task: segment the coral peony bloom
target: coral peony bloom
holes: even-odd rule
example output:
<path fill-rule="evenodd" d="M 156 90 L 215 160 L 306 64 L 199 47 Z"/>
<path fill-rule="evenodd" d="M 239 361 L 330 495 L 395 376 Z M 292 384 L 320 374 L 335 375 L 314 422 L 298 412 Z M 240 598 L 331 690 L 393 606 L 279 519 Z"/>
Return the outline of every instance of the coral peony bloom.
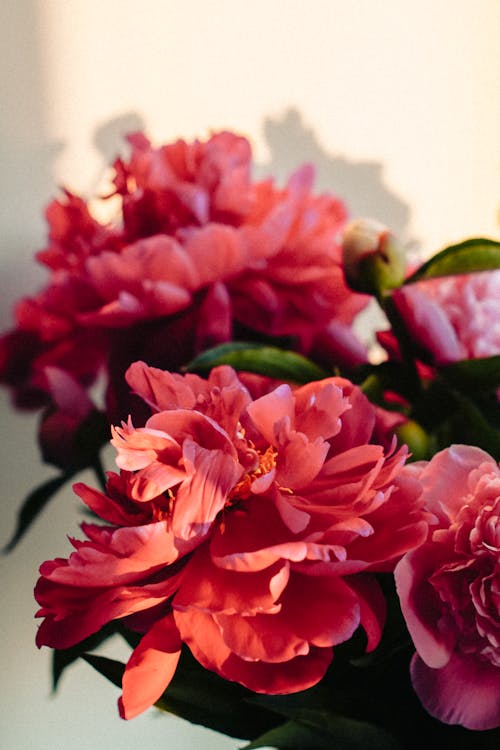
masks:
<path fill-rule="evenodd" d="M 500 468 L 489 455 L 477 447 L 455 445 L 436 455 L 420 474 L 426 506 L 438 519 L 426 543 L 405 555 L 396 567 L 395 576 L 403 612 L 417 651 L 411 663 L 411 674 L 414 687 L 425 708 L 434 716 L 445 723 L 462 725 L 470 729 L 490 729 L 500 725 Z"/>
<path fill-rule="evenodd" d="M 153 413 L 142 428 L 126 422 L 112 432 L 121 474 L 110 474 L 106 494 L 79 483 L 74 490 L 108 525 L 82 524 L 87 541 L 72 541 L 76 549 L 69 558 L 44 562 L 35 592 L 42 619 L 36 644 L 65 649 L 98 630 L 104 623 L 119 618 L 144 634 L 126 666 L 120 710 L 125 719 L 135 716 L 157 700 L 173 676 L 183 641 L 202 665 L 224 677 L 262 693 L 287 693 L 311 687 L 322 678 L 332 659 L 334 647 L 350 638 L 360 625 L 365 631 L 369 651 L 378 644 L 384 619 L 384 599 L 372 572 L 391 570 L 402 554 L 422 543 L 427 535 L 427 517 L 420 504 L 420 484 L 404 466 L 407 449 L 386 452 L 371 440 L 376 420 L 375 410 L 358 388 L 342 378 L 331 378 L 296 388 L 251 378 L 253 389 L 262 393 L 254 399 L 231 367 L 214 368 L 207 381 L 190 374 L 182 376 L 135 363 L 128 372 L 128 383 L 149 405 Z"/>
<path fill-rule="evenodd" d="M 427 362 L 440 365 L 460 360 L 493 356 L 500 354 L 500 270 L 434 279 L 402 287 L 395 292 L 393 298 L 399 312 L 402 317 L 413 340 Z"/>
<path fill-rule="evenodd" d="M 236 338 L 250 338 L 257 333 L 290 337 L 290 347 L 306 352 L 318 347 L 326 336 L 328 363 L 364 360 L 364 351 L 358 342 L 346 344 L 346 333 L 366 299 L 350 291 L 344 282 L 338 236 L 346 217 L 346 209 L 336 197 L 312 194 L 313 169 L 305 167 L 295 173 L 283 189 L 269 181 L 254 183 L 250 180 L 251 152 L 247 139 L 223 131 L 202 142 L 187 143 L 181 140 L 156 149 L 139 133 L 130 138 L 132 152 L 129 160 L 115 162 L 114 198 L 122 207 L 115 224 L 104 224 L 96 220 L 83 200 L 68 192 L 48 207 L 49 246 L 36 256 L 51 272 L 47 286 L 37 295 L 20 300 L 15 309 L 16 328 L 0 339 L 0 381 L 12 387 L 18 405 L 56 407 L 47 383 L 46 368 L 58 368 L 86 389 L 104 372 L 107 414 L 112 422 L 124 418 L 131 409 L 123 377 L 128 366 L 138 358 L 160 367 L 176 370 L 204 348 Z"/>

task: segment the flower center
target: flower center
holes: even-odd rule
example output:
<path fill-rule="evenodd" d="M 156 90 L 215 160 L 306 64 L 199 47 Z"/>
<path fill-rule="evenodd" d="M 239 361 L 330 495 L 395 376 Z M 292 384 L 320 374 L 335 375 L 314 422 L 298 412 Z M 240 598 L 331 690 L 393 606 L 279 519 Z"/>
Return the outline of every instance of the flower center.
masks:
<path fill-rule="evenodd" d="M 235 485 L 230 494 L 228 501 L 228 505 L 233 505 L 240 500 L 247 499 L 252 492 L 252 485 L 254 481 L 270 473 L 276 467 L 277 451 L 273 446 L 269 445 L 264 453 L 255 450 L 257 458 L 257 467 L 245 473 L 241 480 Z"/>

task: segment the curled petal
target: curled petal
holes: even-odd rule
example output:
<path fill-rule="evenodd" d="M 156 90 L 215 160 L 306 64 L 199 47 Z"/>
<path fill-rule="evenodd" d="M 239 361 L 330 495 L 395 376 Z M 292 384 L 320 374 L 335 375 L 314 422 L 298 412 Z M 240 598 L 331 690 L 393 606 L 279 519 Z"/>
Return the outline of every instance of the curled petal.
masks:
<path fill-rule="evenodd" d="M 181 485 L 175 498 L 172 521 L 172 529 L 175 536 L 186 541 L 196 537 L 203 538 L 219 512 L 224 508 L 230 492 L 241 475 L 241 466 L 232 456 L 222 452 L 203 448 L 191 441 L 184 441 L 183 459 L 186 473 L 186 479 Z"/>
<path fill-rule="evenodd" d="M 236 681 L 254 691 L 269 694 L 285 694 L 307 689 L 318 682 L 324 675 L 332 659 L 332 649 L 312 647 L 307 655 L 294 657 L 288 661 L 275 664 L 261 661 L 247 661 L 235 655 L 224 642 L 219 627 L 210 615 L 199 612 L 175 612 L 174 616 L 183 640 L 188 644 L 195 657 L 203 666 L 216 672 L 226 679 Z"/>
<path fill-rule="evenodd" d="M 208 547 L 206 544 L 198 548 L 186 566 L 182 578 L 182 585 L 174 598 L 173 605 L 176 610 L 196 609 L 202 611 L 209 611 L 227 614 L 252 614 L 279 610 L 277 602 L 289 580 L 289 564 L 284 561 L 279 561 L 263 570 L 241 575 L 236 571 L 228 570 L 215 565 L 210 558 Z"/>
<path fill-rule="evenodd" d="M 181 649 L 181 640 L 172 615 L 155 623 L 134 650 L 126 666 L 122 681 L 122 695 L 119 701 L 119 709 L 121 717 L 125 719 L 131 719 L 138 715 L 155 703 L 161 696 L 173 677 L 180 657 Z"/>
<path fill-rule="evenodd" d="M 446 665 L 438 669 L 431 668 L 415 653 L 411 663 L 411 675 L 414 688 L 426 710 L 437 719 L 447 724 L 459 724 L 471 730 L 483 730 L 494 729 L 500 725 L 500 669 L 486 662 L 454 653 Z"/>

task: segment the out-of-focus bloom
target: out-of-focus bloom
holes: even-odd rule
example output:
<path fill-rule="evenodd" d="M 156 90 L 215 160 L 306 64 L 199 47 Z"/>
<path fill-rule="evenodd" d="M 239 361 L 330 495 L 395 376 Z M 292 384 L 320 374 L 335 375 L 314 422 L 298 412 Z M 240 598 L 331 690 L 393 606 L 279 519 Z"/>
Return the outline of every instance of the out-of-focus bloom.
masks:
<path fill-rule="evenodd" d="M 440 721 L 478 730 L 493 728 L 500 725 L 500 468 L 488 454 L 476 447 L 455 445 L 436 455 L 420 474 L 426 506 L 438 519 L 426 543 L 405 555 L 396 567 L 395 576 L 403 612 L 417 651 L 411 663 L 411 674 L 414 687 L 424 707 Z"/>
<path fill-rule="evenodd" d="M 387 452 L 372 440 L 376 419 L 375 409 L 357 387 L 342 378 L 330 378 L 293 389 L 254 377 L 249 379 L 253 391 L 263 393 L 254 399 L 230 367 L 214 368 L 207 382 L 195 375 L 180 376 L 136 363 L 129 369 L 128 382 L 154 412 L 141 429 L 128 422 L 112 431 L 120 474 L 109 474 L 107 495 L 80 483 L 74 488 L 87 505 L 110 525 L 82 524 L 87 541 L 72 541 L 76 551 L 68 558 L 44 562 L 35 593 L 43 620 L 37 634 L 37 645 L 68 648 L 117 618 L 145 635 L 130 657 L 124 676 L 120 712 L 130 719 L 158 700 L 175 671 L 183 641 L 203 666 L 260 693 L 287 693 L 307 688 L 321 680 L 332 659 L 334 646 L 348 640 L 360 625 L 366 632 L 368 651 L 379 643 L 385 608 L 384 598 L 372 573 L 392 570 L 399 557 L 427 539 L 427 514 L 421 507 L 419 482 L 405 466 L 406 448 Z"/>
<path fill-rule="evenodd" d="M 405 286 L 395 291 L 393 295 L 394 302 L 417 349 L 423 360 L 433 364 L 442 365 L 460 360 L 487 357 L 500 354 L 500 270 L 428 280 Z"/>
<path fill-rule="evenodd" d="M 342 241 L 344 270 L 347 281 L 351 288 L 357 291 L 372 294 L 377 294 L 385 290 L 396 288 L 403 282 L 406 265 L 404 249 L 398 240 L 387 227 L 377 221 L 369 219 L 358 219 L 348 224 L 344 232 Z"/>
<path fill-rule="evenodd" d="M 358 361 L 363 354 L 351 331 L 351 344 L 346 347 L 345 331 L 366 301 L 348 289 L 343 279 L 339 233 L 347 217 L 344 205 L 334 196 L 312 194 L 313 168 L 305 167 L 293 174 L 284 188 L 277 188 L 271 180 L 255 183 L 250 180 L 251 152 L 247 139 L 223 131 L 202 142 L 180 141 L 155 149 L 141 133 L 131 137 L 132 154 L 129 160 L 115 162 L 114 199 L 122 203 L 116 224 L 102 224 L 93 217 L 85 201 L 69 192 L 48 207 L 49 246 L 36 256 L 52 273 L 47 286 L 37 295 L 21 300 L 15 308 L 16 328 L 0 339 L 0 381 L 11 386 L 18 406 L 55 405 L 47 383 L 46 368 L 56 368 L 87 389 L 101 372 L 105 374 L 107 415 L 114 422 L 131 411 L 122 376 L 133 360 L 142 359 L 153 365 L 176 370 L 204 348 L 235 338 L 250 338 L 255 332 L 291 338 L 290 347 L 307 353 L 325 336 L 330 364 Z"/>

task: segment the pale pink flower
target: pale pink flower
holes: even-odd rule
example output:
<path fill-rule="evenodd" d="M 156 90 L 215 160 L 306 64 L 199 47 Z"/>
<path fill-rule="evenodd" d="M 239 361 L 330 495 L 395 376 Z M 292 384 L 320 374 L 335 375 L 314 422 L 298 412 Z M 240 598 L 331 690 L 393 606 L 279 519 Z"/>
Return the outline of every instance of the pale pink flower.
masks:
<path fill-rule="evenodd" d="M 436 455 L 420 473 L 426 507 L 436 516 L 436 524 L 431 527 L 429 538 L 422 546 L 406 554 L 396 567 L 395 576 L 403 612 L 417 651 L 411 663 L 411 674 L 414 687 L 424 707 L 442 722 L 462 725 L 470 729 L 490 729 L 500 725 L 500 467 L 489 455 L 477 447 L 454 445 Z"/>
<path fill-rule="evenodd" d="M 440 365 L 460 360 L 493 356 L 500 354 L 500 270 L 433 279 L 405 286 L 397 290 L 393 295 L 394 301 L 416 346 L 420 349 L 426 359 L 432 363 Z"/>

